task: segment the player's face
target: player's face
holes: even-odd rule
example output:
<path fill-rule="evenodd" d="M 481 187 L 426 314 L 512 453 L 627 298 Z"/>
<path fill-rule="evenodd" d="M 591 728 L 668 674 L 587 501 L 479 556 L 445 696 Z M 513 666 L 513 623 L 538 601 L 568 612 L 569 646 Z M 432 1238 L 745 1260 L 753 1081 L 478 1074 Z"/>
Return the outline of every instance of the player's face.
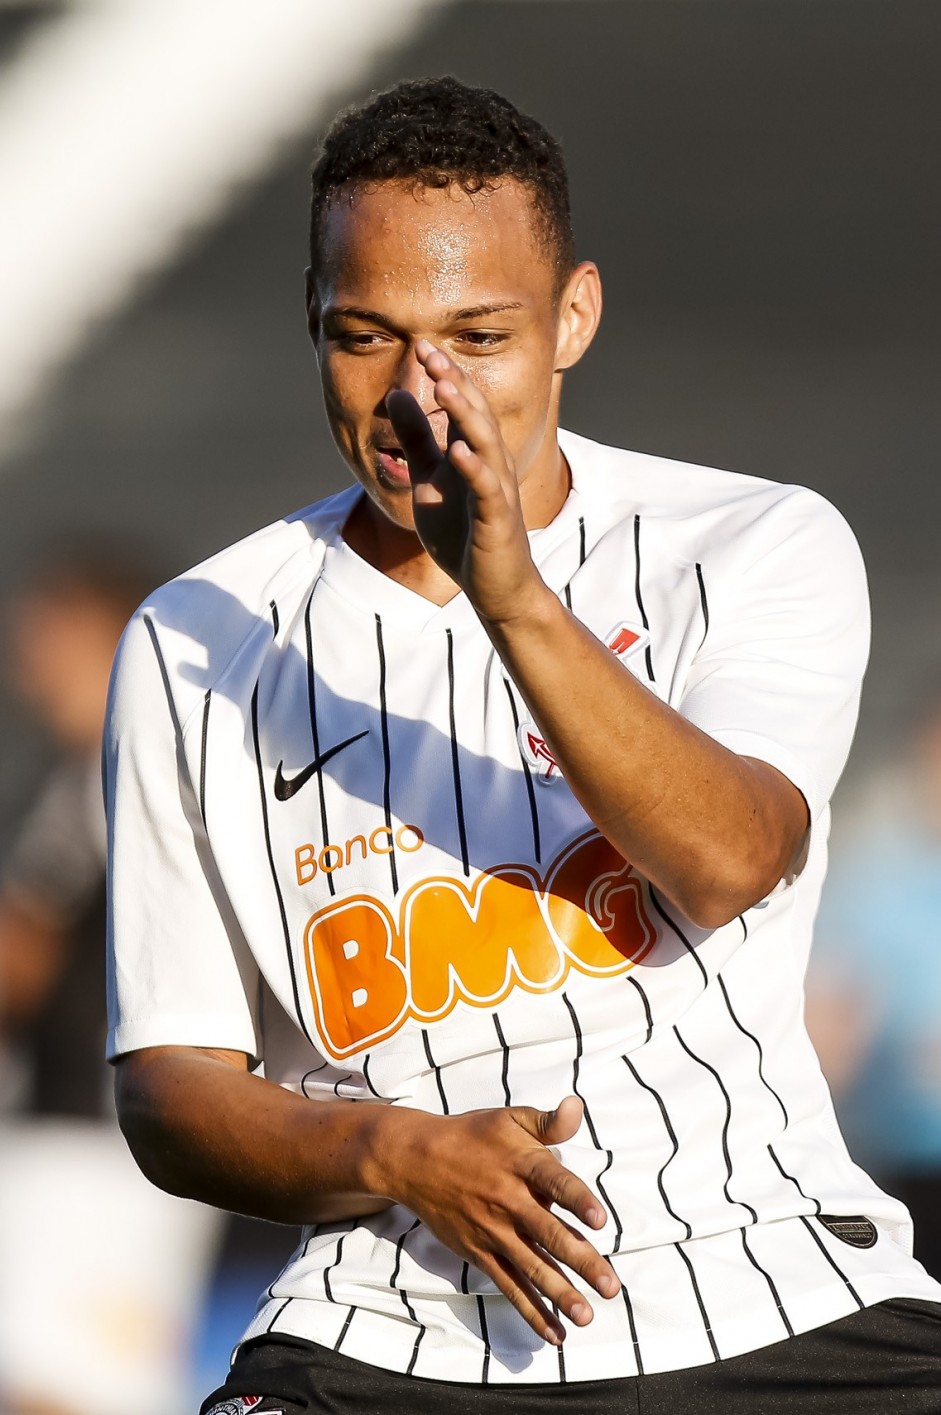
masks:
<path fill-rule="evenodd" d="M 510 179 L 493 190 L 471 196 L 458 187 L 439 189 L 389 182 L 354 191 L 350 200 L 337 201 L 326 216 L 321 265 L 309 294 L 310 325 L 319 360 L 327 414 L 333 435 L 346 462 L 383 514 L 403 529 L 413 529 L 409 476 L 384 405 L 390 389 L 407 388 L 424 408 L 441 448 L 447 444 L 447 417 L 436 405 L 433 384 L 416 358 L 415 342 L 425 338 L 444 351 L 484 392 L 515 466 L 524 502 L 536 505 L 567 475 L 555 438 L 562 369 L 575 362 L 591 338 L 594 322 L 572 315 L 573 280 L 560 297 L 555 266 L 539 236 L 529 192 Z M 578 267 L 594 279 L 594 267 Z"/>

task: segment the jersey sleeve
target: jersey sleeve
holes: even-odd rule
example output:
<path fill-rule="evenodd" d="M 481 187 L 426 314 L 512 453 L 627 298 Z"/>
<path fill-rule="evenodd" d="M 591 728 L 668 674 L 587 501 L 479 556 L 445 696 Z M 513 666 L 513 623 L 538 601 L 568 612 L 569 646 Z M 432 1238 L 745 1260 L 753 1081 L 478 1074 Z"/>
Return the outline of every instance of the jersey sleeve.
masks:
<path fill-rule="evenodd" d="M 709 619 L 704 640 L 691 668 L 680 708 L 683 715 L 732 751 L 766 761 L 783 773 L 805 796 L 813 823 L 822 815 L 845 764 L 856 723 L 861 685 L 869 650 L 869 602 L 864 567 L 855 537 L 834 507 L 813 492 L 793 489 L 771 506 L 739 537 L 702 563 L 703 604 Z"/>
<path fill-rule="evenodd" d="M 141 610 L 125 631 L 113 671 L 104 743 L 104 779 L 108 826 L 108 1056 L 111 1061 L 127 1052 L 156 1045 L 186 1045 L 240 1050 L 257 1059 L 260 1050 L 257 1008 L 259 973 L 215 868 L 200 811 L 198 796 L 185 761 L 180 716 L 154 628 Z"/>

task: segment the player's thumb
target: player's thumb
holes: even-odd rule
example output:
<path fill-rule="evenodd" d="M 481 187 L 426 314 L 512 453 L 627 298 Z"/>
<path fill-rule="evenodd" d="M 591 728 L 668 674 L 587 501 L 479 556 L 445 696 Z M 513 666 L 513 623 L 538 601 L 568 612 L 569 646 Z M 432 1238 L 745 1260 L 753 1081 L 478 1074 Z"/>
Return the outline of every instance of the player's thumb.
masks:
<path fill-rule="evenodd" d="M 562 1143 L 574 1137 L 583 1119 L 584 1109 L 582 1101 L 576 1095 L 569 1095 L 553 1110 L 548 1111 L 525 1107 L 516 1108 L 514 1114 L 519 1123 L 546 1146 Z"/>

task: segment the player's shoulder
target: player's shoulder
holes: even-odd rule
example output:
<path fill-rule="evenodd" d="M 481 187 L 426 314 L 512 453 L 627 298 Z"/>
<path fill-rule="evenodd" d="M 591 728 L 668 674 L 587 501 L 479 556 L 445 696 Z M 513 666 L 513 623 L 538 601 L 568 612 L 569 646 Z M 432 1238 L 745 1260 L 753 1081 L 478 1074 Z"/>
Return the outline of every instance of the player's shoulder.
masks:
<path fill-rule="evenodd" d="M 856 541 L 841 512 L 819 492 L 801 485 L 779 482 L 741 472 L 692 463 L 601 444 L 568 432 L 560 435 L 560 444 L 570 462 L 578 491 L 612 524 L 641 517 L 647 529 L 657 528 L 666 547 L 672 545 L 676 554 L 698 558 L 698 548 L 705 542 L 715 549 L 724 545 L 758 553 L 775 543 L 806 531 L 815 539 L 855 548 Z"/>
<path fill-rule="evenodd" d="M 124 632 L 117 662 L 158 655 L 165 674 L 185 699 L 212 687 L 244 646 L 262 635 L 269 639 L 285 616 L 294 612 L 317 578 L 326 546 L 339 532 L 360 490 L 354 486 L 288 515 L 226 547 L 157 588 L 138 608 Z"/>
<path fill-rule="evenodd" d="M 223 594 L 233 596 L 248 610 L 256 613 L 270 604 L 271 599 L 298 579 L 316 572 L 326 544 L 337 534 L 360 491 L 355 485 L 290 514 L 229 545 L 163 585 L 141 607 L 164 610 L 169 603 L 192 609 L 196 622 L 205 627 L 206 601 L 217 602 Z"/>

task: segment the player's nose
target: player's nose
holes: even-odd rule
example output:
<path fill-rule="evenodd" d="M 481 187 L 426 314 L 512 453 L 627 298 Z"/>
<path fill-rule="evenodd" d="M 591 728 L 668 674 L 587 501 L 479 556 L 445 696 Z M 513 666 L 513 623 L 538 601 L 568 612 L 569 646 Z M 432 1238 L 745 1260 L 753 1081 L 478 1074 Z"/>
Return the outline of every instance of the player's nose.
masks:
<path fill-rule="evenodd" d="M 394 379 L 387 391 L 402 390 L 409 392 L 416 400 L 424 413 L 430 418 L 437 412 L 444 418 L 443 410 L 439 408 L 436 400 L 434 383 L 416 356 L 414 340 L 405 346 L 396 368 Z"/>

